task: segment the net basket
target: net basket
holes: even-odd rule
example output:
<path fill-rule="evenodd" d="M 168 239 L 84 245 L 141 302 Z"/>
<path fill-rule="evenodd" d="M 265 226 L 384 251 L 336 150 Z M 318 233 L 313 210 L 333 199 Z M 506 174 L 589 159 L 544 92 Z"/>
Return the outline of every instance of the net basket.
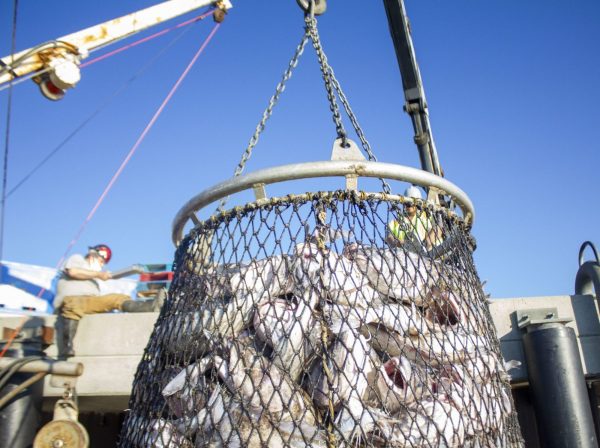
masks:
<path fill-rule="evenodd" d="M 174 262 L 175 277 L 135 376 L 129 412 L 121 434 L 121 447 L 336 447 L 340 446 L 407 447 L 522 447 L 507 375 L 485 296 L 473 262 L 473 241 L 463 219 L 446 209 L 416 200 L 416 219 L 409 216 L 408 198 L 378 193 L 369 194 L 346 190 L 267 199 L 217 214 L 199 224 L 179 243 Z M 420 237 L 427 232 L 429 243 Z"/>

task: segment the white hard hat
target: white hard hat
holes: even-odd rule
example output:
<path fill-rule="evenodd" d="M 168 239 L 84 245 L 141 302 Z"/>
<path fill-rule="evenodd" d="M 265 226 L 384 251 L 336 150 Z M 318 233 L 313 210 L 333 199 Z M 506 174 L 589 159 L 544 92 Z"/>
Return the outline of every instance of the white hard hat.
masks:
<path fill-rule="evenodd" d="M 413 185 L 412 185 L 406 189 L 404 193 L 404 196 L 408 198 L 422 199 L 422 195 L 421 190 L 417 187 Z"/>

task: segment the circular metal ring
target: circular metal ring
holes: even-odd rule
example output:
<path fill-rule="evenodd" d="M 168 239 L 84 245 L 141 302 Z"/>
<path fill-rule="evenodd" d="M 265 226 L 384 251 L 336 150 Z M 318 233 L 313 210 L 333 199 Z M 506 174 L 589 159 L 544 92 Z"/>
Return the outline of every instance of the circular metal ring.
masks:
<path fill-rule="evenodd" d="M 314 15 L 320 15 L 324 13 L 327 9 L 326 0 L 297 0 L 298 5 L 308 14 L 311 13 L 311 3 L 314 3 Z"/>
<path fill-rule="evenodd" d="M 286 165 L 267 168 L 226 180 L 207 189 L 190 199 L 178 212 L 173 222 L 172 229 L 172 240 L 176 246 L 182 240 L 184 226 L 190 220 L 197 222 L 196 212 L 218 200 L 238 192 L 259 186 L 293 180 L 323 177 L 334 177 L 349 176 L 379 178 L 402 181 L 425 187 L 433 187 L 451 196 L 462 211 L 465 222 L 471 226 L 474 220 L 474 208 L 472 202 L 463 190 L 447 180 L 431 173 L 414 168 L 395 164 L 365 161 L 333 161 L 329 160 Z"/>

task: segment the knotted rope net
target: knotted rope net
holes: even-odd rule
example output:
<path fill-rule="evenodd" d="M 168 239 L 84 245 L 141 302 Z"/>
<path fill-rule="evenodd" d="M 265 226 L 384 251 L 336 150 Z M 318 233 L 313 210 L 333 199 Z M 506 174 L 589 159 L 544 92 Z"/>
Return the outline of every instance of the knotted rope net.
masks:
<path fill-rule="evenodd" d="M 174 266 L 175 277 L 135 377 L 129 412 L 120 438 L 122 447 L 341 447 L 346 446 L 399 447 L 514 447 L 522 445 L 506 371 L 483 290 L 472 260 L 473 241 L 463 220 L 447 209 L 415 199 L 416 214 L 406 198 L 380 193 L 370 194 L 345 190 L 274 198 L 217 213 L 191 230 L 177 249 Z"/>

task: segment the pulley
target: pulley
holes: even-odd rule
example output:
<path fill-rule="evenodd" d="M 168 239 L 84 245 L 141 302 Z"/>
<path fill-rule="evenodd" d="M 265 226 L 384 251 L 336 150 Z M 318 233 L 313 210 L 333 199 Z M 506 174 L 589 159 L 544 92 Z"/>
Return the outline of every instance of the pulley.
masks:
<path fill-rule="evenodd" d="M 52 60 L 47 67 L 48 71 L 33 79 L 39 84 L 41 93 L 47 98 L 54 101 L 60 100 L 64 97 L 66 90 L 73 88 L 80 80 L 81 76 L 77 58 L 71 54 L 67 56 Z"/>
<path fill-rule="evenodd" d="M 54 410 L 53 420 L 41 428 L 38 432 L 34 441 L 33 448 L 85 448 L 89 447 L 89 437 L 85 429 L 82 424 L 78 422 L 78 407 L 70 393 L 66 393 L 63 397 L 56 402 Z"/>

